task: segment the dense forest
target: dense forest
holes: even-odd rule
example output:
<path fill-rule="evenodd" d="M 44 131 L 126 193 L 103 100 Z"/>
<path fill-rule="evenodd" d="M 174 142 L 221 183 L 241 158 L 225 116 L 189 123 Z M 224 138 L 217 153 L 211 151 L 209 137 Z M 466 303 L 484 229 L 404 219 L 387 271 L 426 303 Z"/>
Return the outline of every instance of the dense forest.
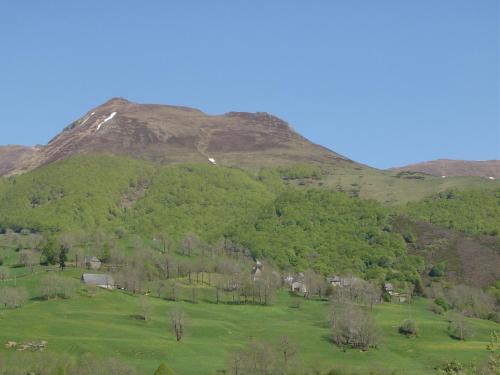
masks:
<path fill-rule="evenodd" d="M 322 274 L 355 274 L 370 279 L 416 282 L 423 267 L 423 259 L 407 253 L 408 236 L 392 230 L 391 217 L 404 213 L 415 219 L 473 234 L 497 235 L 500 224 L 499 191 L 450 191 L 404 207 L 388 208 L 377 202 L 353 197 L 346 193 L 319 187 L 308 189 L 306 180 L 321 180 L 323 171 L 317 167 L 299 166 L 250 172 L 239 169 L 207 165 L 181 165 L 161 166 L 146 162 L 111 156 L 95 155 L 74 157 L 48 165 L 26 174 L 0 180 L 0 230 L 43 232 L 57 235 L 82 230 L 93 232 L 97 230 L 110 234 L 123 233 L 135 234 L 144 239 L 151 239 L 161 233 L 178 243 L 192 233 L 209 245 L 228 239 L 243 247 L 254 257 L 268 259 L 283 269 L 304 270 L 311 268 Z M 302 183 L 291 184 L 291 179 Z"/>
<path fill-rule="evenodd" d="M 480 234 L 497 236 L 500 232 L 500 189 L 492 190 L 483 190 L 475 189 L 466 191 L 452 190 L 443 192 L 418 202 L 408 203 L 404 210 L 411 217 L 415 219 L 428 222 L 445 228 L 452 229 L 475 235 Z"/>
<path fill-rule="evenodd" d="M 13 229 L 17 231 L 23 228 L 39 231 L 62 232 L 67 230 L 86 229 L 91 230 L 97 228 L 112 230 L 111 223 L 120 215 L 122 194 L 134 183 L 146 178 L 153 170 L 150 165 L 134 160 L 100 156 L 88 156 L 71 158 L 45 166 L 27 174 L 3 179 L 0 189 L 0 226 Z"/>

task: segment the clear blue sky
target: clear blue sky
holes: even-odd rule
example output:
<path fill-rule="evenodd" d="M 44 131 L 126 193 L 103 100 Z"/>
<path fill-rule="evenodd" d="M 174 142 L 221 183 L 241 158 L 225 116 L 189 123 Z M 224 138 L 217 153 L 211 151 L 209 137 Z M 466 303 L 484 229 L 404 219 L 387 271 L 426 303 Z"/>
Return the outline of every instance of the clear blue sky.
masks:
<path fill-rule="evenodd" d="M 112 97 L 121 96 L 136 102 L 188 105 L 214 115 L 233 110 L 270 112 L 290 122 L 295 129 L 310 139 L 358 161 L 382 168 L 438 158 L 485 160 L 500 158 L 500 67 L 499 2 L 495 0 L 409 0 L 305 1 L 301 0 L 149 1 L 110 0 L 60 1 L 19 0 L 0 2 L 0 144 L 44 144 L 66 125 L 93 107 Z"/>

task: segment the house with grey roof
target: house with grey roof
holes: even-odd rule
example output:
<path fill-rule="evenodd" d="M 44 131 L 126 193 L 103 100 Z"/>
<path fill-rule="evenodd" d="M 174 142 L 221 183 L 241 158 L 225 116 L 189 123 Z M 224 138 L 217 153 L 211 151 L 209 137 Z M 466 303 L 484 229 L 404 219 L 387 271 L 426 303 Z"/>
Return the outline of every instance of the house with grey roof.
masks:
<path fill-rule="evenodd" d="M 333 286 L 341 286 L 342 284 L 342 278 L 338 276 L 334 276 L 330 277 L 327 277 L 327 283 Z"/>
<path fill-rule="evenodd" d="M 86 257 L 85 255 L 84 261 L 85 267 L 90 270 L 98 270 L 101 266 L 101 261 L 96 257 L 87 255 Z"/>
<path fill-rule="evenodd" d="M 354 287 L 359 284 L 362 283 L 362 279 L 361 279 L 357 277 L 347 277 L 333 276 L 331 277 L 327 277 L 326 279 L 327 283 L 333 286 L 338 287 L 346 287 L 344 288 Z"/>
<path fill-rule="evenodd" d="M 88 285 L 91 285 L 107 289 L 114 289 L 115 287 L 115 282 L 113 278 L 109 275 L 105 274 L 96 274 L 84 273 L 81 277 L 81 282 Z"/>

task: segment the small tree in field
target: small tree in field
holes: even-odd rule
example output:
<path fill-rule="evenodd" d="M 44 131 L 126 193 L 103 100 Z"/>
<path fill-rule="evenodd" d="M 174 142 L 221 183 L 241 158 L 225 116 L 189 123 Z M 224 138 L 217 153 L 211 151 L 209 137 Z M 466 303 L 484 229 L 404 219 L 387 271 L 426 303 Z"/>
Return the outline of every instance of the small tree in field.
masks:
<path fill-rule="evenodd" d="M 332 332 L 332 340 L 338 345 L 344 345 L 365 350 L 376 345 L 376 332 L 374 322 L 371 316 L 361 307 L 354 305 L 339 305 L 333 304 L 331 312 L 330 321 Z"/>
<path fill-rule="evenodd" d="M 183 310 L 179 308 L 175 308 L 177 309 L 172 310 L 170 314 L 170 317 L 171 327 L 175 335 L 178 342 L 181 341 L 185 331 L 185 314 Z"/>
<path fill-rule="evenodd" d="M 23 250 L 19 252 L 19 264 L 20 264 L 27 268 L 32 272 L 35 265 L 39 263 L 39 257 L 34 251 L 28 250 Z"/>
<path fill-rule="evenodd" d="M 198 291 L 197 287 L 193 285 L 191 288 L 191 302 L 194 303 L 198 303 Z"/>
<path fill-rule="evenodd" d="M 168 294 L 168 298 L 173 301 L 177 301 L 179 297 L 179 285 L 177 280 L 176 279 L 172 279 L 167 282 Z"/>
<path fill-rule="evenodd" d="M 1 266 L 0 267 L 0 281 L 3 281 L 8 279 L 10 275 L 9 269 L 7 267 Z"/>
<path fill-rule="evenodd" d="M 163 280 L 159 280 L 154 283 L 154 291 L 155 291 L 158 298 L 161 298 L 164 290 L 165 290 L 166 286 L 166 284 Z"/>
<path fill-rule="evenodd" d="M 279 350 L 283 356 L 284 367 L 286 370 L 288 366 L 290 361 L 293 357 L 297 355 L 298 351 L 298 347 L 289 337 L 285 335 L 280 338 L 279 345 Z"/>
<path fill-rule="evenodd" d="M 45 299 L 55 298 L 57 296 L 58 292 L 58 279 L 55 275 L 50 275 L 41 280 L 39 284 L 41 297 Z"/>
<path fill-rule="evenodd" d="M 68 299 L 74 295 L 75 289 L 74 283 L 69 279 L 64 278 L 53 275 L 49 275 L 42 279 L 40 283 L 40 296 L 45 299 L 49 299 L 58 297 Z"/>
<path fill-rule="evenodd" d="M 140 307 L 140 314 L 144 321 L 149 321 L 152 308 L 152 306 L 147 296 L 141 296 L 140 299 L 139 303 Z"/>
<path fill-rule="evenodd" d="M 282 374 L 286 373 L 286 370 L 282 368 L 281 363 L 278 363 L 276 353 L 273 347 L 266 342 L 256 341 L 251 341 L 245 348 L 234 353 L 229 362 L 228 375 L 267 375 Z"/>
<path fill-rule="evenodd" d="M 28 298 L 28 294 L 25 288 L 17 287 L 7 287 L 3 288 L 0 288 L 0 305 L 6 308 L 11 309 L 18 308 L 22 306 L 26 302 Z"/>
<path fill-rule="evenodd" d="M 473 334 L 472 328 L 461 314 L 456 316 L 451 318 L 450 323 L 448 327 L 448 331 L 450 336 L 458 340 L 466 340 L 470 338 Z"/>
<path fill-rule="evenodd" d="M 66 265 L 67 255 L 68 251 L 65 246 L 61 245 L 60 248 L 58 259 L 60 269 L 63 271 L 65 269 Z"/>
<path fill-rule="evenodd" d="M 66 299 L 72 298 L 74 296 L 75 292 L 75 286 L 71 280 L 62 277 L 58 279 L 57 288 L 58 286 L 58 293 L 59 297 Z"/>

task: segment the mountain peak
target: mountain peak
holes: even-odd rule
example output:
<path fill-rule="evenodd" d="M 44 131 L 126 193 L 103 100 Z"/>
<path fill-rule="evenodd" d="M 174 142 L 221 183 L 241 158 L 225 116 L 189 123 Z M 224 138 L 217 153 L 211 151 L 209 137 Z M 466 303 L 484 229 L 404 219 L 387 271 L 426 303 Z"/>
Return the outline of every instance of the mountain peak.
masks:
<path fill-rule="evenodd" d="M 126 99 L 122 97 L 113 97 L 101 105 L 101 106 L 114 105 L 127 104 L 132 103 Z"/>
<path fill-rule="evenodd" d="M 69 125 L 46 145 L 34 151 L 30 151 L 29 166 L 20 155 L 26 155 L 28 151 L 10 150 L 10 162 L 8 171 L 1 174 L 27 170 L 76 154 L 106 153 L 153 160 L 162 163 L 174 163 L 191 162 L 254 168 L 300 163 L 333 165 L 342 162 L 353 163 L 339 154 L 312 143 L 297 133 L 283 120 L 266 112 L 229 112 L 223 115 L 208 115 L 197 109 L 186 107 L 152 104 L 137 104 L 120 97 L 115 97 L 89 111 L 82 117 Z"/>

